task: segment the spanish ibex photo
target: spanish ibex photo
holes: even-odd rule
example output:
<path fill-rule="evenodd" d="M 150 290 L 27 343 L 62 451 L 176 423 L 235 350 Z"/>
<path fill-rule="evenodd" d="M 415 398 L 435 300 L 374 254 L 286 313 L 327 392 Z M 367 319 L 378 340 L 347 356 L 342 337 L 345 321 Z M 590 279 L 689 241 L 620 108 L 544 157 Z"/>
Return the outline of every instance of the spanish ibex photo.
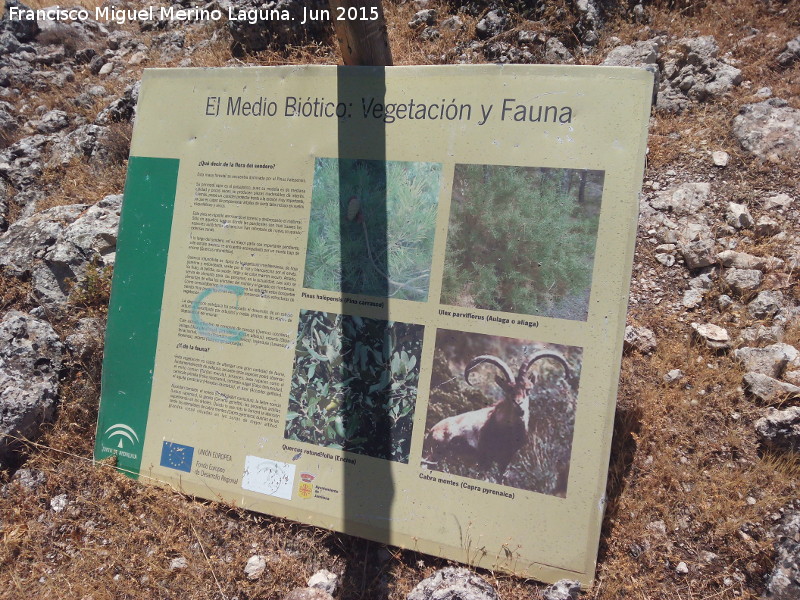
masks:
<path fill-rule="evenodd" d="M 427 431 L 423 464 L 438 471 L 438 463 L 443 460 L 474 464 L 483 472 L 497 464 L 501 478 L 516 455 L 529 441 L 529 425 L 531 417 L 531 397 L 537 385 L 538 375 L 529 371 L 534 363 L 543 359 L 553 359 L 563 367 L 565 379 L 571 381 L 572 373 L 568 362 L 561 353 L 551 350 L 539 350 L 523 360 L 516 375 L 505 361 L 495 355 L 487 354 L 474 357 L 467 365 L 464 371 L 464 379 L 471 387 L 470 374 L 482 365 L 490 365 L 499 371 L 494 380 L 501 390 L 504 397 L 488 407 L 470 411 L 442 419 Z"/>

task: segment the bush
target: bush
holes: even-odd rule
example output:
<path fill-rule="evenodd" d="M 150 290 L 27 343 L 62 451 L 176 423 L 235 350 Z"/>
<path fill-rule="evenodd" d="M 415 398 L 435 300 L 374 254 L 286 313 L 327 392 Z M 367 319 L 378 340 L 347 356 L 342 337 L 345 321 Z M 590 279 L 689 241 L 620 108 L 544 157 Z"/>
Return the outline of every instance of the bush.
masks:
<path fill-rule="evenodd" d="M 598 225 L 603 172 L 474 165 L 456 165 L 441 297 L 442 303 L 501 311 L 585 320 L 588 312 L 588 292 L 590 287 Z"/>
<path fill-rule="evenodd" d="M 286 438 L 384 459 L 408 463 L 418 383 L 423 326 L 313 311 L 301 311 L 295 360 L 285 432 Z"/>

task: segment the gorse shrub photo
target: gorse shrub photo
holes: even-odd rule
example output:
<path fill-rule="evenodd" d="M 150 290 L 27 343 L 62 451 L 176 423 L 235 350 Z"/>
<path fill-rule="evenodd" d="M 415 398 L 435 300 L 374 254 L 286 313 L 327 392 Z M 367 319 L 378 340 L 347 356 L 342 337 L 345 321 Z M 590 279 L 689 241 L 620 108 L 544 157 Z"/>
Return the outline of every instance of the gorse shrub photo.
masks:
<path fill-rule="evenodd" d="M 441 303 L 467 307 L 586 321 L 597 236 L 604 174 L 600 171 L 473 165 L 461 165 L 455 168 L 441 298 Z"/>
<path fill-rule="evenodd" d="M 578 386 L 582 361 L 582 348 L 441 329 L 437 332 L 421 467 L 428 469 L 550 495 L 565 497 L 570 465 Z"/>
<path fill-rule="evenodd" d="M 285 438 L 399 462 L 408 463 L 418 385 L 423 326 L 314 311 L 301 311 L 285 433 Z"/>
<path fill-rule="evenodd" d="M 318 158 L 315 163 L 307 251 L 303 286 L 307 288 L 420 301 L 427 301 L 442 165 L 431 163 Z"/>

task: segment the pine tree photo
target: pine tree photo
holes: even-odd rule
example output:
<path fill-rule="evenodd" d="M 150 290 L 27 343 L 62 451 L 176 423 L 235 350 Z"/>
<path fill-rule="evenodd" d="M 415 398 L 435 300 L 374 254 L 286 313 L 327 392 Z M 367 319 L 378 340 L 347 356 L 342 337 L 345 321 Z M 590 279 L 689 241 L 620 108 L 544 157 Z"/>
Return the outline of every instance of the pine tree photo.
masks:
<path fill-rule="evenodd" d="M 315 164 L 311 211 L 303 287 L 331 291 L 421 301 L 427 301 L 442 165 L 433 163 L 318 158 Z"/>
<path fill-rule="evenodd" d="M 461 164 L 455 169 L 441 298 L 442 303 L 466 307 L 586 321 L 599 220 L 604 173 L 600 171 Z"/>

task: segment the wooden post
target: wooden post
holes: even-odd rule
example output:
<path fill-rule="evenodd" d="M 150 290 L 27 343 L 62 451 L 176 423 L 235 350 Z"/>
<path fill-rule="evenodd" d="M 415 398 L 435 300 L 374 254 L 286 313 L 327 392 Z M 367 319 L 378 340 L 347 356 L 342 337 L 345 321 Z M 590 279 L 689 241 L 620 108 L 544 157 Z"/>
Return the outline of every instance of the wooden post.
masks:
<path fill-rule="evenodd" d="M 331 14 L 345 65 L 389 66 L 393 64 L 389 43 L 386 24 L 380 0 L 329 0 Z"/>

